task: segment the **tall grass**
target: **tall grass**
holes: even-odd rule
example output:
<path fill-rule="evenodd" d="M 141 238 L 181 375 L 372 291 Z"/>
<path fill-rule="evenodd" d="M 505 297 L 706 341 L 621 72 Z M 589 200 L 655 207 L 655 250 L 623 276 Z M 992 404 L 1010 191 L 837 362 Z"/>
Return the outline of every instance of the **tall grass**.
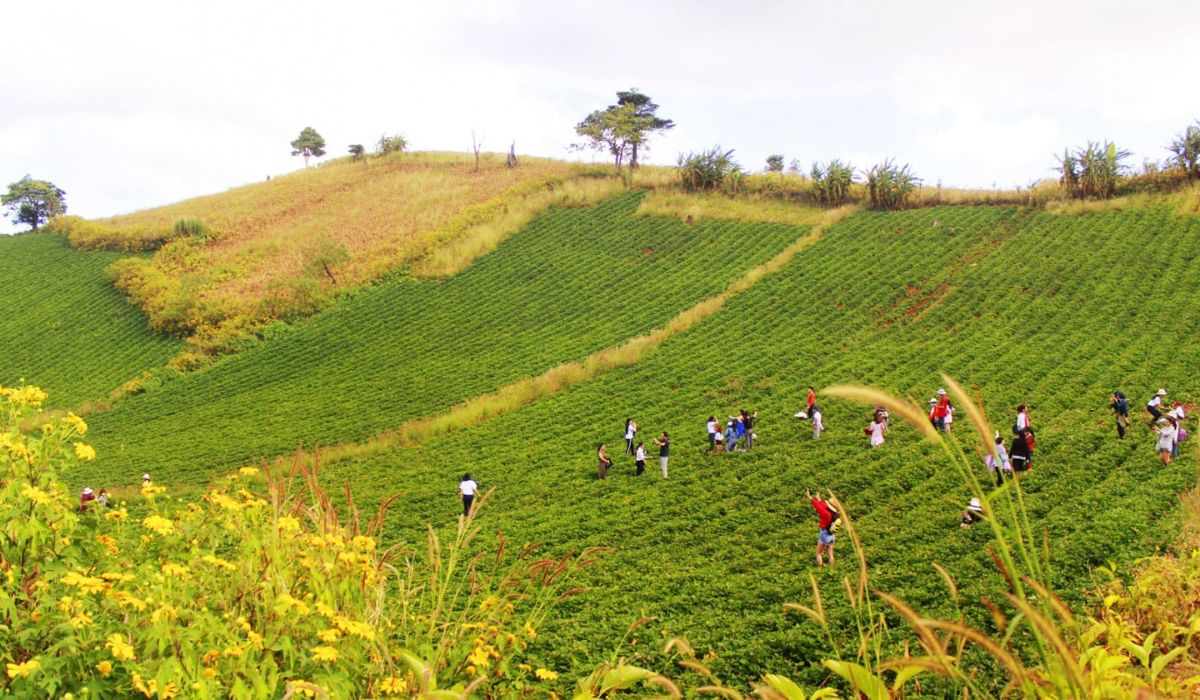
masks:
<path fill-rule="evenodd" d="M 713 220 L 730 220 L 748 222 L 774 222 L 800 226 L 818 224 L 824 219 L 826 210 L 812 206 L 785 200 L 758 196 L 744 197 L 733 197 L 711 193 L 687 193 L 676 190 L 656 189 L 647 194 L 637 211 L 638 215 L 676 218 L 686 221 Z"/>

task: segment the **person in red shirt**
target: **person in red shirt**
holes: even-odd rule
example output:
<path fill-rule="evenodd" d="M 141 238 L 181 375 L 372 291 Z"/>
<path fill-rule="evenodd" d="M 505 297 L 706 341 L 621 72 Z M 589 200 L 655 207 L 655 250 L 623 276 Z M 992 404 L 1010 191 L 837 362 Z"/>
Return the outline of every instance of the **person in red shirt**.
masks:
<path fill-rule="evenodd" d="M 816 402 L 816 398 L 814 389 L 811 385 L 807 387 L 806 408 L 806 414 L 811 417 L 813 408 Z"/>
<path fill-rule="evenodd" d="M 948 396 L 944 389 L 940 388 L 937 391 L 937 401 L 932 411 L 931 416 L 936 427 L 945 433 L 946 427 L 946 418 L 949 412 L 949 406 L 950 404 Z"/>
<path fill-rule="evenodd" d="M 836 531 L 840 523 L 840 517 L 830 500 L 824 500 L 814 496 L 806 490 L 806 494 L 819 517 L 819 528 L 818 541 L 816 549 L 816 559 L 818 567 L 825 565 L 823 555 L 827 552 L 830 566 L 834 565 L 834 548 L 836 537 Z"/>
<path fill-rule="evenodd" d="M 79 512 L 86 512 L 88 504 L 96 499 L 96 497 L 91 487 L 85 487 L 82 492 L 80 500 Z"/>

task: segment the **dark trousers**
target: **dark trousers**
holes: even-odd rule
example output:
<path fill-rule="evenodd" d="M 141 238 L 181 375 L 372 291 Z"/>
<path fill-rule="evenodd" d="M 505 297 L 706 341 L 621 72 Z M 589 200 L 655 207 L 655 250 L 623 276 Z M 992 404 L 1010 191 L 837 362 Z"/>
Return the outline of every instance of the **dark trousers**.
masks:
<path fill-rule="evenodd" d="M 1117 414 L 1116 419 L 1117 430 L 1119 439 L 1124 439 L 1126 434 L 1126 428 L 1128 423 L 1128 419 L 1127 415 Z"/>
<path fill-rule="evenodd" d="M 1162 413 L 1156 408 L 1158 407 L 1147 406 L 1147 411 L 1152 415 L 1151 421 L 1152 426 L 1156 421 L 1162 417 Z"/>
<path fill-rule="evenodd" d="M 465 495 L 462 497 L 463 505 L 463 513 L 464 517 L 469 516 L 474 499 L 474 495 Z"/>
<path fill-rule="evenodd" d="M 636 474 L 640 475 L 644 474 L 645 468 L 645 460 L 638 460 L 635 462 L 636 468 Z"/>
<path fill-rule="evenodd" d="M 626 454 L 630 455 L 634 454 L 634 438 L 626 438 Z"/>

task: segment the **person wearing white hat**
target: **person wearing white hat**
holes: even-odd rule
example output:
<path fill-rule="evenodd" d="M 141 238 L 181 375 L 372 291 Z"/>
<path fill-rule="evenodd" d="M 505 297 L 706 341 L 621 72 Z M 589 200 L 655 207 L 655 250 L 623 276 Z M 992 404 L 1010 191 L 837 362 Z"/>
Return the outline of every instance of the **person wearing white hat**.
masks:
<path fill-rule="evenodd" d="M 1161 461 L 1164 466 L 1171 464 L 1173 454 L 1175 450 L 1175 446 L 1178 436 L 1178 428 L 1174 419 L 1170 417 L 1158 418 L 1154 431 L 1157 435 L 1156 447 Z"/>
<path fill-rule="evenodd" d="M 145 472 L 142 476 L 142 481 L 144 485 L 147 484 L 151 483 L 151 478 L 149 474 Z"/>
<path fill-rule="evenodd" d="M 96 497 L 91 487 L 85 487 L 82 492 L 80 502 L 79 512 L 86 512 L 88 503 L 95 500 Z"/>
<path fill-rule="evenodd" d="M 1160 388 L 1152 398 L 1147 402 L 1146 409 L 1151 415 L 1150 424 L 1152 429 L 1163 416 L 1162 412 L 1159 410 L 1167 394 L 1166 389 Z"/>
<path fill-rule="evenodd" d="M 978 498 L 971 498 L 968 507 L 962 514 L 962 518 L 960 527 L 965 528 L 969 527 L 975 523 L 983 520 L 983 511 L 981 503 Z"/>
<path fill-rule="evenodd" d="M 943 388 L 939 388 L 936 393 L 937 395 L 937 401 L 931 414 L 934 423 L 937 428 L 945 433 L 946 430 L 946 419 L 949 412 L 950 402 L 947 393 Z"/>

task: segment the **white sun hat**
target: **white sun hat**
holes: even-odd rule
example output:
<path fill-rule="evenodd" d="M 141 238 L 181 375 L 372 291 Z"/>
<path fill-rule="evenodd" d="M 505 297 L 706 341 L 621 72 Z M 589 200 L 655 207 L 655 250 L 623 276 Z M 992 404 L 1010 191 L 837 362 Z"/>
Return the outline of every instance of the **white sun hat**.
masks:
<path fill-rule="evenodd" d="M 946 391 L 942 388 L 939 388 L 936 393 L 939 395 L 946 395 Z"/>
<path fill-rule="evenodd" d="M 82 490 L 84 495 L 89 495 L 93 493 L 93 489 L 90 487 L 86 487 Z"/>
<path fill-rule="evenodd" d="M 1157 393 L 1156 395 L 1161 396 L 1165 396 L 1167 393 L 1165 389 L 1164 388 L 1160 388 Z"/>
<path fill-rule="evenodd" d="M 977 497 L 971 499 L 968 506 L 968 510 L 973 512 L 982 513 L 982 507 L 979 499 Z"/>

